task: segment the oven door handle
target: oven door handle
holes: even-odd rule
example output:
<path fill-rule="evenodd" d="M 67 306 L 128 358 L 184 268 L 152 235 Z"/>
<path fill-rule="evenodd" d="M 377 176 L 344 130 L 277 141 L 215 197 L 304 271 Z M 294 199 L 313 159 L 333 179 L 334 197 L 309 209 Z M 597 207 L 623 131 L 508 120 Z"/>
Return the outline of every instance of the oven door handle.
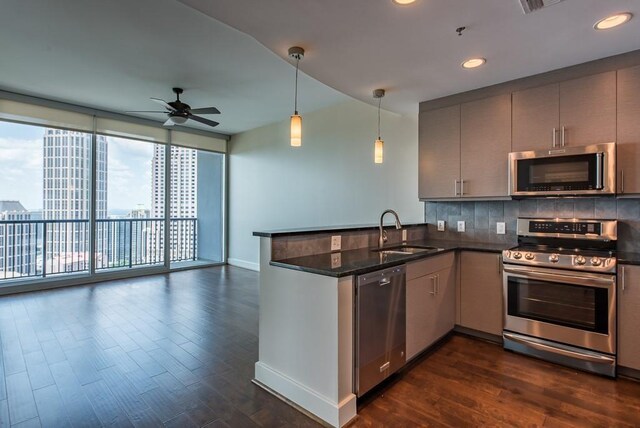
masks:
<path fill-rule="evenodd" d="M 553 280 L 557 282 L 563 282 L 593 287 L 604 288 L 608 288 L 615 285 L 615 276 L 613 275 L 604 277 L 602 276 L 586 273 L 582 275 L 576 275 L 544 272 L 536 270 L 508 266 L 504 266 L 503 271 L 507 274 L 509 273 L 532 279 Z"/>
<path fill-rule="evenodd" d="M 537 350 L 554 353 L 560 355 L 585 361 L 602 364 L 607 364 L 611 365 L 615 364 L 615 359 L 607 356 L 578 352 L 567 349 L 552 346 L 526 339 L 518 335 L 507 332 L 503 332 L 504 337 L 512 341 Z"/>

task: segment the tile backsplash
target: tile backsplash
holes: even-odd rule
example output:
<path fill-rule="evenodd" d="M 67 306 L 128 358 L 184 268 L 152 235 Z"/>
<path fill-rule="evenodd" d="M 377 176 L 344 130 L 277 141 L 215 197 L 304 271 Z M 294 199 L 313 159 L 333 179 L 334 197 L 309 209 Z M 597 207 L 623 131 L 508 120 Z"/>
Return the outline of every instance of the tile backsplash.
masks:
<path fill-rule="evenodd" d="M 304 234 L 277 236 L 272 238 L 272 260 L 282 260 L 291 258 L 331 252 L 331 236 L 341 235 L 341 251 L 378 246 L 379 228 L 373 227 L 360 230 L 347 230 L 341 231 L 337 230 L 331 233 L 323 233 L 311 232 Z M 426 238 L 426 228 L 422 225 L 405 226 L 408 241 L 419 240 Z M 387 225 L 385 227 L 388 238 L 386 245 L 398 244 L 402 242 L 401 231 Z"/>
<path fill-rule="evenodd" d="M 504 201 L 425 202 L 425 219 L 428 224 L 428 237 L 466 241 L 499 242 L 517 242 L 516 221 L 519 217 L 606 219 L 618 219 L 618 250 L 640 252 L 640 199 L 590 198 L 576 198 L 572 199 L 531 199 Z M 496 235 L 496 222 L 506 222 L 506 235 Z M 437 220 L 446 220 L 446 232 L 437 232 Z M 465 221 L 465 232 L 457 232 L 457 221 Z"/>

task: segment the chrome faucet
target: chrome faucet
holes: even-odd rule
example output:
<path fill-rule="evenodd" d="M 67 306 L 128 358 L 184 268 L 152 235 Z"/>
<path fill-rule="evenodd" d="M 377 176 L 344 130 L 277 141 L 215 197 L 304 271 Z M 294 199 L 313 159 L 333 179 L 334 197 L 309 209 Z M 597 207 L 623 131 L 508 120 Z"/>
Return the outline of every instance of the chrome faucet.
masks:
<path fill-rule="evenodd" d="M 392 213 L 395 217 L 395 226 L 398 230 L 402 228 L 402 225 L 400 221 L 397 213 L 393 210 L 387 208 L 382 214 L 380 218 L 379 233 L 379 248 L 382 248 L 387 240 L 387 236 L 386 232 L 383 228 L 383 222 L 384 216 L 388 213 Z"/>

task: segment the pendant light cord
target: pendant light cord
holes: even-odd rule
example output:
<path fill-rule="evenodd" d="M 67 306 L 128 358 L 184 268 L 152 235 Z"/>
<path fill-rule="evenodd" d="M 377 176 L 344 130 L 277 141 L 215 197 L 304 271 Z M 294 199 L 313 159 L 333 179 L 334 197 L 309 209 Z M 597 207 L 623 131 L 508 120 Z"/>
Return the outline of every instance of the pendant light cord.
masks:
<path fill-rule="evenodd" d="M 295 87 L 294 106 L 294 114 L 296 115 L 298 114 L 297 107 L 297 103 L 298 83 L 298 74 L 300 57 L 296 58 L 296 68 L 295 83 Z"/>
<path fill-rule="evenodd" d="M 382 97 L 379 97 L 378 108 L 378 140 L 380 140 L 380 117 L 381 101 Z"/>

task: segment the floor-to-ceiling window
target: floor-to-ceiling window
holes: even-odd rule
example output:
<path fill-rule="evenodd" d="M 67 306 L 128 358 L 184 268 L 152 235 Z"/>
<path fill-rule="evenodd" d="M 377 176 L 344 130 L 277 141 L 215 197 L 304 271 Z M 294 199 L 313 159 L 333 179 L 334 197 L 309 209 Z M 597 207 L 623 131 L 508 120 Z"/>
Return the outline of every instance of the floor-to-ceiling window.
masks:
<path fill-rule="evenodd" d="M 168 130 L 160 126 L 100 117 L 34 104 L 5 100 L 0 97 L 0 170 L 3 176 L 0 182 L 0 287 L 66 278 L 70 275 L 91 277 L 95 274 L 136 275 L 136 269 L 145 267 L 159 272 L 172 268 L 224 262 L 225 155 L 226 141 L 206 133 Z M 176 145 L 171 144 L 175 135 Z"/>
<path fill-rule="evenodd" d="M 53 276 L 68 273 L 86 272 L 89 267 L 89 218 L 91 133 L 4 122 L 0 122 L 0 170 L 3 176 L 0 182 L 0 279 Z"/>
<path fill-rule="evenodd" d="M 221 262 L 223 258 L 223 237 L 224 159 L 222 154 L 188 147 L 171 146 L 170 222 L 170 258 L 172 266 L 187 262 Z"/>
<path fill-rule="evenodd" d="M 98 136 L 97 140 L 95 250 L 95 265 L 97 271 L 104 270 L 164 264 L 164 201 L 161 195 L 164 193 L 165 181 L 163 161 L 156 155 L 164 151 L 166 145 L 132 139 Z"/>

